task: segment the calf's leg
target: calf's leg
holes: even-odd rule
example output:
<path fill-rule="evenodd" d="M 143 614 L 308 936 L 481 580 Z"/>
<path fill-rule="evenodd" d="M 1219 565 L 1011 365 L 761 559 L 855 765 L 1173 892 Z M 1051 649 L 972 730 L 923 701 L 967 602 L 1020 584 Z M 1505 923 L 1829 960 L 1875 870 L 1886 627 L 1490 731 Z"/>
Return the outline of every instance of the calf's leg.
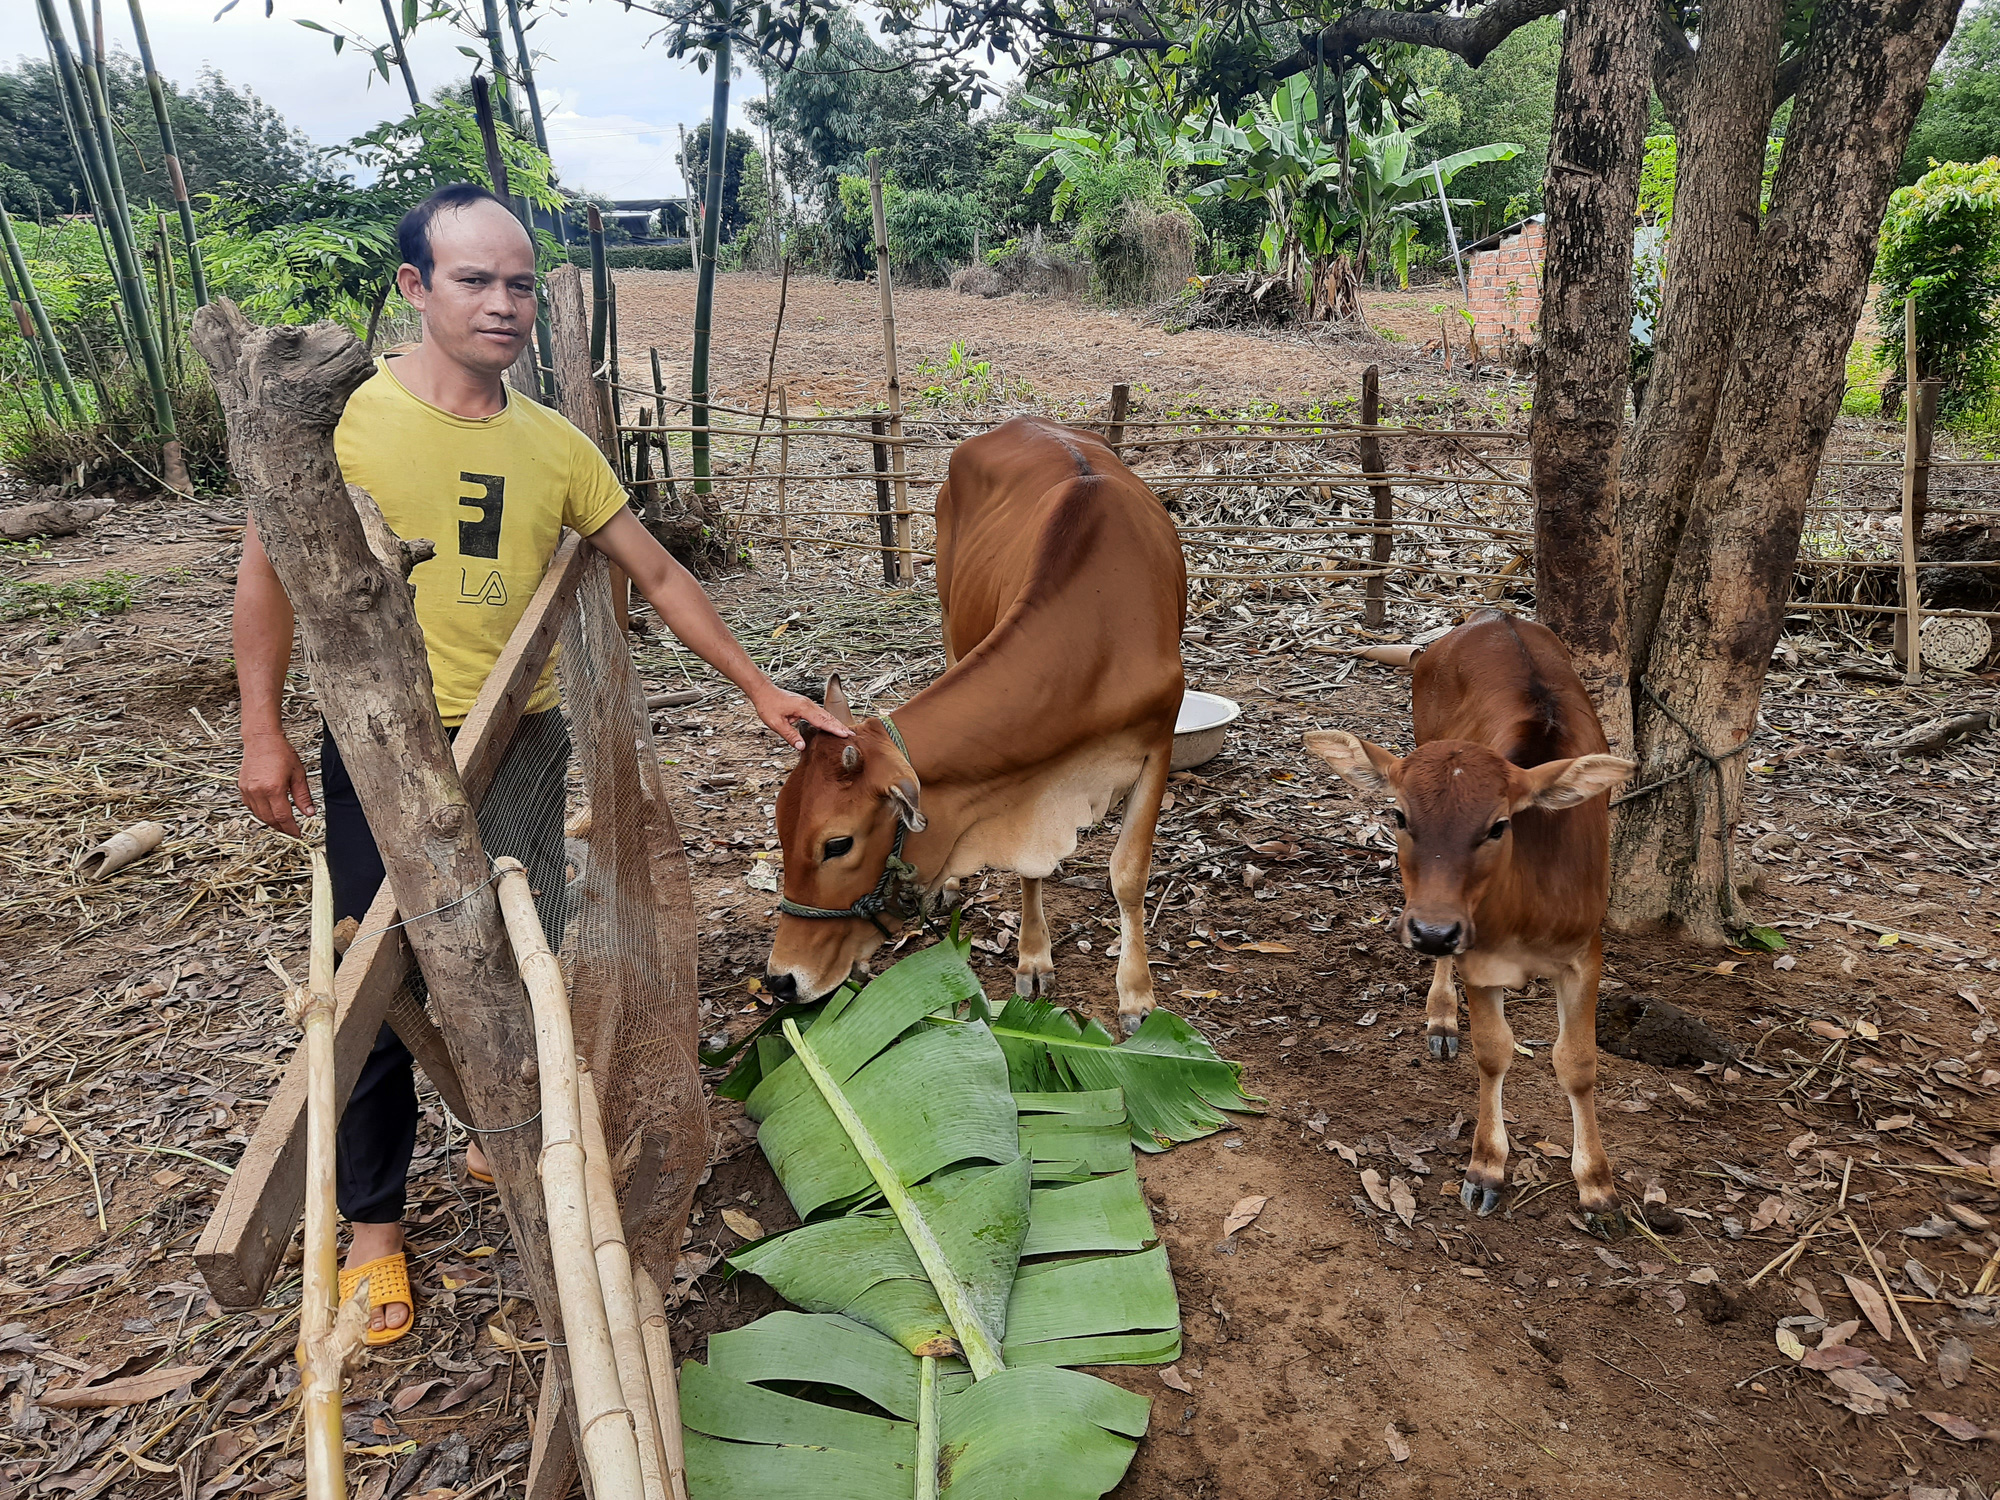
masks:
<path fill-rule="evenodd" d="M 1043 908 L 1041 879 L 1022 876 L 1021 881 L 1022 900 L 1016 976 L 1016 995 L 1028 998 L 1052 995 L 1054 987 L 1054 969 L 1051 943 Z"/>
<path fill-rule="evenodd" d="M 1453 1059 L 1459 1054 L 1458 1000 L 1453 977 L 1454 968 L 1452 959 L 1447 957 L 1436 961 L 1426 1005 L 1427 1015 L 1426 1031 L 1430 1054 L 1436 1059 Z"/>
<path fill-rule="evenodd" d="M 1560 1026 L 1552 1057 L 1557 1079 L 1569 1101 L 1572 1115 L 1572 1169 L 1586 1218 L 1593 1228 L 1608 1231 L 1623 1227 L 1610 1159 L 1600 1139 L 1594 1099 L 1597 1056 L 1595 1021 L 1601 971 L 1602 940 L 1594 937 L 1588 950 L 1552 977 Z"/>
<path fill-rule="evenodd" d="M 1466 984 L 1466 998 L 1474 1053 L 1480 1076 L 1478 1111 L 1471 1157 L 1461 1191 L 1461 1201 L 1484 1217 L 1498 1206 L 1504 1184 L 1509 1143 L 1503 1120 L 1502 1093 L 1504 1078 L 1514 1052 L 1514 1037 L 1504 1012 L 1504 989 Z"/>
<path fill-rule="evenodd" d="M 1120 835 L 1110 861 L 1111 884 L 1120 908 L 1121 948 L 1117 972 L 1118 1010 L 1121 1028 L 1127 1036 L 1137 1031 L 1154 1004 L 1145 933 L 1145 900 L 1155 828 L 1170 769 L 1171 739 L 1150 753 L 1139 777 L 1127 794 Z"/>

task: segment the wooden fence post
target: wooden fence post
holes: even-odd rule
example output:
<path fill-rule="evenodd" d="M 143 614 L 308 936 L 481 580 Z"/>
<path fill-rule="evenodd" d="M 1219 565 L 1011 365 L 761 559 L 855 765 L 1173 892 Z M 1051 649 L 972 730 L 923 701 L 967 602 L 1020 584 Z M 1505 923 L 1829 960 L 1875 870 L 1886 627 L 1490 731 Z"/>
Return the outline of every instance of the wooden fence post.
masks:
<path fill-rule="evenodd" d="M 889 459 L 895 493 L 895 540 L 900 581 L 913 583 L 915 572 L 903 445 L 903 410 L 899 374 L 893 288 L 886 225 L 880 156 L 871 155 L 869 165 L 871 198 L 880 302 L 883 320 L 889 410 L 888 433 L 891 440 Z"/>
<path fill-rule="evenodd" d="M 1125 422 L 1129 404 L 1130 385 L 1126 382 L 1117 382 L 1111 388 L 1109 421 L 1107 425 L 1106 442 L 1113 452 L 1120 456 L 1125 434 Z"/>
<path fill-rule="evenodd" d="M 439 999 L 446 1039 L 495 1176 L 525 1277 L 552 1346 L 560 1339 L 561 1322 L 536 1159 L 539 1137 L 525 1126 L 539 1110 L 533 1022 L 491 882 L 492 871 L 433 698 L 409 584 L 374 558 L 334 456 L 333 433 L 347 399 L 372 373 L 372 363 L 354 336 L 335 326 L 257 328 L 223 299 L 200 311 L 194 322 L 195 344 L 210 368 L 228 426 L 230 459 L 262 541 L 302 627 L 314 688 L 336 742 L 344 745 L 363 810 L 380 834 L 380 852 L 399 911 L 418 913 L 401 928 Z"/>
<path fill-rule="evenodd" d="M 1388 483 L 1372 482 L 1369 487 L 1373 502 L 1373 519 L 1376 530 L 1371 539 L 1371 564 L 1376 569 L 1385 569 L 1392 559 L 1394 510 L 1392 488 Z M 1386 576 L 1380 572 L 1366 580 L 1363 619 L 1365 625 L 1378 628 L 1386 618 Z M 1378 425 L 1380 412 L 1379 367 L 1371 364 L 1364 370 L 1360 420 L 1365 430 Z M 1362 469 L 1367 475 L 1385 474 L 1379 438 L 1365 431 L 1357 445 Z"/>
<path fill-rule="evenodd" d="M 1901 611 L 1897 618 L 1895 640 L 1897 651 L 1904 663 L 1906 685 L 1921 682 L 1921 605 L 1918 568 L 1920 533 L 1927 504 L 1928 474 L 1933 425 L 1926 415 L 1934 416 L 1934 394 L 1931 413 L 1926 414 L 1919 382 L 1916 305 L 1914 296 L 1905 296 L 1905 432 L 1901 516 Z"/>
<path fill-rule="evenodd" d="M 780 535 L 785 571 L 788 579 L 792 576 L 794 564 L 788 519 L 787 486 L 789 455 L 788 412 L 787 391 L 781 386 L 775 393 L 779 423 L 779 466 L 776 481 L 776 493 Z"/>
<path fill-rule="evenodd" d="M 886 434 L 885 419 L 879 415 L 871 418 L 871 430 L 876 440 L 872 446 L 876 507 L 880 532 L 881 555 L 885 584 L 894 585 L 898 578 L 895 523 L 891 508 L 888 470 L 890 462 L 888 448 L 881 440 Z"/>

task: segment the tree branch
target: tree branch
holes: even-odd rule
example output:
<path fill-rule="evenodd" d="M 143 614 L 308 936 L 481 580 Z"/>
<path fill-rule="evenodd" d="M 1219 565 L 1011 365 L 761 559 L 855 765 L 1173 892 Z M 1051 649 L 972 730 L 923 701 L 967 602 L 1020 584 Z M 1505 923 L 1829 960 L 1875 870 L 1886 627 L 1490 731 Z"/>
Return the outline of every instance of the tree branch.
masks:
<path fill-rule="evenodd" d="M 1399 42 L 1452 52 L 1476 68 L 1512 33 L 1533 20 L 1559 13 L 1563 7 L 1559 0 L 1495 0 L 1472 15 L 1409 11 L 1356 10 L 1338 18 L 1321 31 L 1319 40 L 1327 53 L 1348 52 L 1365 40 Z M 1312 66 L 1314 57 L 1305 50 L 1272 68 L 1271 75 L 1281 80 Z"/>
<path fill-rule="evenodd" d="M 1661 3 L 1656 14 L 1656 48 L 1652 64 L 1653 85 L 1677 132 L 1685 131 L 1697 56 L 1674 7 Z"/>

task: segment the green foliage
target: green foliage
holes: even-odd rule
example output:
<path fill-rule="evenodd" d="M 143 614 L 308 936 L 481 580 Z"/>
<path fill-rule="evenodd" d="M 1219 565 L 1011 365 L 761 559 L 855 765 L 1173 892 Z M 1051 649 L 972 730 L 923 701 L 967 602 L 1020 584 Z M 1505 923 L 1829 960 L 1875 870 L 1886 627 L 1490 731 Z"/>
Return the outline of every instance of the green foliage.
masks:
<path fill-rule="evenodd" d="M 0 580 L 0 623 L 15 623 L 26 619 L 75 620 L 85 615 L 104 616 L 126 612 L 134 601 L 133 587 L 142 581 L 138 574 L 113 570 L 88 580 L 49 582 L 34 580 Z"/>
<path fill-rule="evenodd" d="M 1933 162 L 1973 163 L 2000 153 L 2000 13 L 1990 3 L 1967 12 L 1934 71 L 1926 102 L 1913 130 L 1904 158 L 1900 180 L 1906 185 L 1915 183 Z"/>
<path fill-rule="evenodd" d="M 265 191 L 306 180 L 317 166 L 318 154 L 304 136 L 286 126 L 281 116 L 250 90 L 230 83 L 212 68 L 203 68 L 198 84 L 186 89 L 164 77 L 162 83 L 185 179 L 191 193 Z M 0 176 L 0 188 L 17 211 L 68 212 L 89 198 L 66 131 L 53 72 L 46 60 L 24 60 L 0 72 L 0 160 L 10 170 Z M 171 205 L 175 198 L 158 149 L 159 137 L 141 64 L 123 52 L 113 51 L 103 71 L 123 178 L 133 204 Z"/>
<path fill-rule="evenodd" d="M 1561 45 L 1561 19 L 1549 16 L 1517 29 L 1475 69 L 1456 57 L 1430 53 L 1412 67 L 1424 89 L 1414 108 L 1429 150 L 1443 156 L 1500 138 L 1523 143 L 1514 158 L 1470 165 L 1453 184 L 1465 206 L 1454 210 L 1461 240 L 1475 239 L 1541 210 Z M 1432 206 L 1417 213 L 1425 238 L 1444 244 L 1442 220 Z"/>
<path fill-rule="evenodd" d="M 1883 228 L 1875 276 L 1881 288 L 1877 315 L 1884 335 L 1878 356 L 1895 383 L 1905 366 L 1904 307 L 1915 300 L 1919 378 L 1941 378 L 1940 416 L 1953 422 L 1976 419 L 2000 399 L 2000 156 L 1974 164 L 1942 164 L 1892 195 Z"/>
<path fill-rule="evenodd" d="M 744 229 L 748 214 L 744 199 L 747 164 L 756 151 L 752 136 L 742 129 L 731 129 L 726 138 L 721 206 L 720 239 L 727 244 Z M 709 122 L 705 120 L 687 138 L 685 155 L 680 164 L 686 181 L 694 185 L 698 212 L 702 212 L 707 177 L 711 131 Z"/>
<path fill-rule="evenodd" d="M 983 209 L 977 198 L 924 189 L 902 189 L 891 202 L 885 187 L 885 218 L 892 261 L 909 281 L 918 285 L 943 285 L 953 268 L 971 260 L 975 237 L 985 229 Z"/>

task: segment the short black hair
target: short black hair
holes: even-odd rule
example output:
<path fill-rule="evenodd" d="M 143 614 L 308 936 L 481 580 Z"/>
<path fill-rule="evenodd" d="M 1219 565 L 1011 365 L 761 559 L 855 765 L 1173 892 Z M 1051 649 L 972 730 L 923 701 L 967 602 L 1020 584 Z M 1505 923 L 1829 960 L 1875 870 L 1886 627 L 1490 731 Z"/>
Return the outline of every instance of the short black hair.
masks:
<path fill-rule="evenodd" d="M 439 188 L 407 212 L 399 221 L 396 232 L 398 251 L 403 262 L 415 266 L 419 270 L 421 284 L 428 288 L 432 280 L 434 261 L 430 239 L 430 224 L 441 211 L 456 211 L 480 202 L 493 202 L 507 209 L 506 202 L 485 187 L 470 182 L 458 182 Z"/>

